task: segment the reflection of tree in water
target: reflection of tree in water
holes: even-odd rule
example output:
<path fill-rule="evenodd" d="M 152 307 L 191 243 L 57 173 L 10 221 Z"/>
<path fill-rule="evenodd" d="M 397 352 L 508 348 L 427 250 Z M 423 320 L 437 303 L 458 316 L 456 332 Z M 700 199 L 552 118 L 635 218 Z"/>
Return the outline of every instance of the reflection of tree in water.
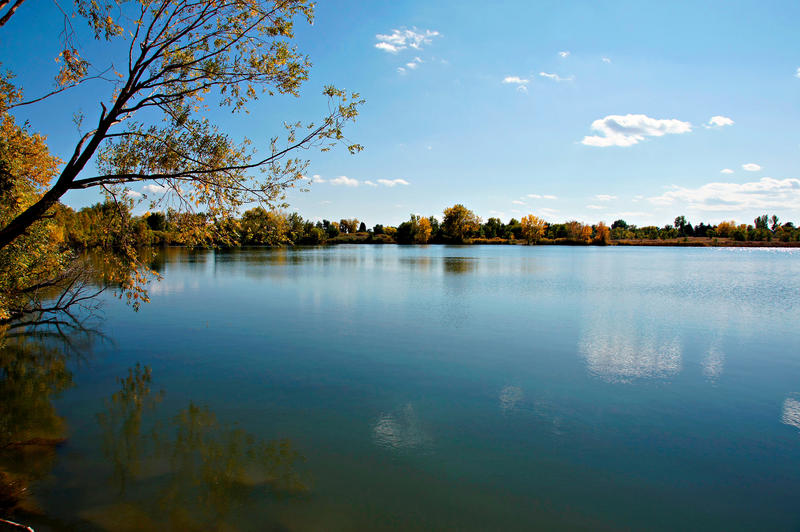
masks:
<path fill-rule="evenodd" d="M 443 262 L 445 274 L 463 274 L 472 272 L 476 269 L 477 261 L 468 257 L 444 257 Z"/>
<path fill-rule="evenodd" d="M 98 524 L 115 526 L 121 501 L 125 504 L 128 512 L 139 517 L 140 524 L 130 529 L 148 529 L 156 522 L 159 528 L 182 530 L 220 528 L 230 529 L 229 519 L 236 515 L 235 511 L 255 501 L 257 495 L 290 496 L 308 493 L 308 485 L 295 470 L 295 465 L 305 460 L 293 447 L 289 440 L 264 441 L 242 430 L 222 424 L 208 408 L 191 403 L 167 424 L 147 423 L 146 414 L 154 409 L 161 399 L 161 393 L 151 393 L 151 369 L 137 365 L 125 379 L 120 379 L 120 389 L 107 402 L 106 411 L 97 416 L 103 432 L 104 451 L 113 464 L 113 482 L 119 490 L 119 501 L 115 504 L 86 512 L 84 516 Z"/>
<path fill-rule="evenodd" d="M 0 354 L 0 516 L 33 509 L 35 506 L 29 497 L 29 484 L 47 475 L 53 464 L 56 446 L 64 441 L 65 427 L 63 419 L 57 415 L 52 400 L 63 391 L 72 386 L 72 376 L 68 368 L 64 351 L 39 339 L 20 335 L 8 335 L 0 339 Z"/>

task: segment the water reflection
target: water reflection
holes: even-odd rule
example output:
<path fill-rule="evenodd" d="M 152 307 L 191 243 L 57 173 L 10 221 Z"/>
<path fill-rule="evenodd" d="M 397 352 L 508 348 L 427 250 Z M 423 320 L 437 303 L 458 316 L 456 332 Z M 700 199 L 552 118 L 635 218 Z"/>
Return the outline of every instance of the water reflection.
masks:
<path fill-rule="evenodd" d="M 713 383 L 719 378 L 723 371 L 725 359 L 725 354 L 715 345 L 710 348 L 705 357 L 702 364 L 702 371 L 704 376 Z"/>
<path fill-rule="evenodd" d="M 515 410 L 520 402 L 523 398 L 523 391 L 519 386 L 508 385 L 501 390 L 499 397 L 500 407 L 503 414 L 507 414 Z"/>
<path fill-rule="evenodd" d="M 374 441 L 378 446 L 392 450 L 399 450 L 418 449 L 426 446 L 430 443 L 431 439 L 426 433 L 412 404 L 408 403 L 400 411 L 393 413 L 384 413 L 379 416 L 373 427 L 373 433 Z"/>
<path fill-rule="evenodd" d="M 610 382 L 630 382 L 636 379 L 649 378 L 665 378 L 676 375 L 682 369 L 682 349 L 678 338 L 670 333 L 667 327 L 657 325 L 658 321 L 654 316 L 650 321 L 644 316 L 631 310 L 604 313 L 598 308 L 588 321 L 589 325 L 584 330 L 578 347 L 580 355 L 584 358 L 589 371 L 596 376 Z"/>
<path fill-rule="evenodd" d="M 474 272 L 476 270 L 478 262 L 475 258 L 469 257 L 443 257 L 443 267 L 445 274 L 465 274 Z"/>
<path fill-rule="evenodd" d="M 91 343 L 91 331 L 80 332 L 73 329 L 70 336 L 58 334 L 57 330 L 45 329 L 30 329 L 22 332 L 0 335 L 0 515 L 26 514 L 36 510 L 36 504 L 31 495 L 31 485 L 48 475 L 55 461 L 57 448 L 66 440 L 67 429 L 65 421 L 56 411 L 52 401 L 73 385 L 73 377 L 67 363 L 76 358 L 78 351 L 86 353 Z"/>
<path fill-rule="evenodd" d="M 794 394 L 794 396 L 786 398 L 783 404 L 781 419 L 781 422 L 794 427 L 800 430 L 800 399 L 800 394 Z"/>
<path fill-rule="evenodd" d="M 245 431 L 220 422 L 210 409 L 192 402 L 168 422 L 151 419 L 162 404 L 163 392 L 154 393 L 151 388 L 151 370 L 137 364 L 124 379 L 119 380 L 120 388 L 106 403 L 106 409 L 96 417 L 102 430 L 104 452 L 112 465 L 111 482 L 118 491 L 114 501 L 82 512 L 82 517 L 102 527 L 116 528 L 120 507 L 131 515 L 144 516 L 132 530 L 150 530 L 154 522 L 159 528 L 176 530 L 235 529 L 235 521 L 244 506 L 251 506 L 251 513 L 264 497 L 281 497 L 301 495 L 309 491 L 309 483 L 295 468 L 305 460 L 288 439 L 265 441 Z"/>

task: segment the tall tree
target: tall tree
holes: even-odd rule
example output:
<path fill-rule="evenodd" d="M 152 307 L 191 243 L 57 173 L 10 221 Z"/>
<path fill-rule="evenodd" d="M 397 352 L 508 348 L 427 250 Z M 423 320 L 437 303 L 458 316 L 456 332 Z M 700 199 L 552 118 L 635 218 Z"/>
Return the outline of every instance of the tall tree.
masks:
<path fill-rule="evenodd" d="M 538 242 L 544 235 L 547 224 L 544 220 L 532 214 L 530 214 L 521 218 L 522 234 L 523 236 L 529 244 Z"/>
<path fill-rule="evenodd" d="M 442 224 L 442 228 L 445 234 L 454 241 L 462 242 L 474 232 L 479 231 L 481 220 L 473 212 L 461 204 L 457 204 L 444 210 L 444 216 Z"/>
<path fill-rule="evenodd" d="M 284 191 L 300 178 L 308 162 L 292 156 L 297 149 L 316 146 L 324 150 L 345 140 L 341 127 L 356 117 L 361 98 L 330 86 L 323 91 L 331 101 L 328 114 L 317 124 L 292 123 L 283 142 L 274 137 L 262 154 L 247 140 L 238 143 L 203 115 L 206 98 L 237 112 L 246 110 L 247 104 L 263 93 L 298 95 L 299 87 L 307 78 L 311 62 L 291 44 L 296 19 L 313 20 L 313 5 L 307 0 L 229 0 L 206 2 L 183 0 L 94 1 L 76 0 L 76 13 L 87 21 L 96 38 L 127 41 L 125 57 L 114 64 L 124 64 L 106 97 L 99 102 L 100 111 L 92 128 L 82 136 L 51 186 L 33 203 L 0 227 L 0 250 L 19 237 L 69 191 L 97 187 L 118 198 L 132 182 L 150 182 L 184 209 L 203 208 L 211 218 L 228 216 L 249 201 L 270 205 L 282 201 Z M 88 80 L 89 65 L 77 49 L 67 47 L 61 57 L 62 69 L 58 77 L 60 87 L 51 94 L 62 92 Z M 101 171 L 85 175 L 91 160 Z M 357 143 L 346 146 L 353 154 L 362 148 Z M 41 100 L 14 103 L 10 108 Z M 264 172 L 258 178 L 251 175 L 256 169 Z"/>

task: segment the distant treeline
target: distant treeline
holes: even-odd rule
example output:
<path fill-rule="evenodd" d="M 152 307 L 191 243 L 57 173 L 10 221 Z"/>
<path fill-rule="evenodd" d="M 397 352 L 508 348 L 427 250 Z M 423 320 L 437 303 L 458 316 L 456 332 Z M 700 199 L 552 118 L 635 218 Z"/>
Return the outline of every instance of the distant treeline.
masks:
<path fill-rule="evenodd" d="M 247 211 L 239 218 L 213 220 L 202 214 L 189 214 L 171 210 L 133 216 L 128 208 L 111 202 L 106 202 L 76 211 L 61 205 L 55 212 L 57 239 L 79 248 L 119 247 L 124 237 L 132 245 L 180 245 L 233 247 L 245 245 L 313 245 L 343 243 L 381 243 L 416 244 L 437 243 L 483 244 L 525 243 L 532 244 L 649 244 L 685 242 L 706 245 L 752 242 L 800 242 L 800 230 L 791 222 L 781 223 L 777 216 L 762 215 L 749 224 L 725 221 L 716 225 L 701 223 L 695 226 L 683 216 L 678 216 L 672 225 L 639 227 L 619 219 L 609 226 L 602 222 L 587 224 L 576 221 L 549 223 L 532 214 L 503 223 L 499 218 L 492 217 L 484 222 L 470 210 L 459 204 L 444 210 L 442 218 L 411 215 L 408 221 L 395 226 L 377 224 L 371 227 L 356 218 L 315 221 L 307 220 L 296 213 L 288 213 L 256 207 Z"/>

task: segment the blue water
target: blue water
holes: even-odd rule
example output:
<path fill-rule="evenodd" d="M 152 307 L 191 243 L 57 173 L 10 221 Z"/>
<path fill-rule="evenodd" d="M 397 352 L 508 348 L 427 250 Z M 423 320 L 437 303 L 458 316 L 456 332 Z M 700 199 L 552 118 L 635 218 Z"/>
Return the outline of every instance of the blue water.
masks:
<path fill-rule="evenodd" d="M 520 246 L 339 246 L 327 248 L 219 251 L 164 250 L 152 263 L 164 278 L 150 287 L 151 302 L 135 312 L 109 294 L 104 297 L 101 333 L 70 367 L 74 383 L 53 402 L 68 431 L 47 472 L 31 485 L 40 516 L 37 529 L 383 530 L 446 529 L 470 530 L 603 529 L 797 530 L 800 526 L 800 254 L 795 250 Z M 150 367 L 152 377 L 136 431 L 119 424 L 116 434 L 101 422 L 114 413 L 112 395 L 135 364 Z M 285 473 L 256 474 L 245 440 L 274 445 L 283 440 L 296 458 L 279 460 Z M 190 404 L 214 413 L 214 437 L 192 448 L 181 420 Z"/>

